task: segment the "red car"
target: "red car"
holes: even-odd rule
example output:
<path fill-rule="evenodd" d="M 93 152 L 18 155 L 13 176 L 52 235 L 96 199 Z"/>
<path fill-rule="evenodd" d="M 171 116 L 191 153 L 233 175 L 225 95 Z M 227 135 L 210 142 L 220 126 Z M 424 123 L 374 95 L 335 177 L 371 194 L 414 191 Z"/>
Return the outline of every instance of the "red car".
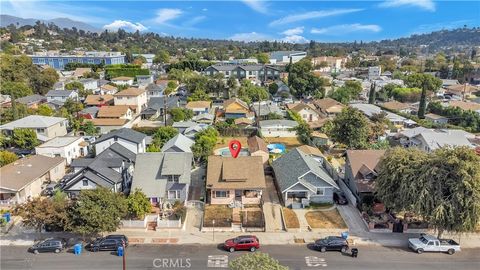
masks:
<path fill-rule="evenodd" d="M 247 235 L 243 236 L 239 236 L 235 238 L 226 240 L 224 244 L 224 248 L 228 251 L 233 252 L 237 250 L 248 250 L 252 252 L 256 251 L 255 250 L 260 248 L 260 245 L 259 240 L 256 236 L 250 235 Z"/>

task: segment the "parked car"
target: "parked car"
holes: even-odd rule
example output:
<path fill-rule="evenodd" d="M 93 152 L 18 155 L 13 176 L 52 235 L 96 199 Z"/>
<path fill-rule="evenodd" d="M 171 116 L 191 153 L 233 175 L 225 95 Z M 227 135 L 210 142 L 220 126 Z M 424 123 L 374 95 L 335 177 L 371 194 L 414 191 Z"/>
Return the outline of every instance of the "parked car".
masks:
<path fill-rule="evenodd" d="M 86 246 L 85 248 L 93 252 L 102 251 L 116 251 L 119 247 L 123 246 L 122 240 L 118 239 L 117 239 L 98 238 Z"/>
<path fill-rule="evenodd" d="M 458 243 L 451 239 L 439 239 L 433 236 L 425 234 L 418 238 L 410 238 L 408 242 L 409 248 L 416 252 L 420 254 L 424 252 L 445 252 L 451 255 L 456 252 L 461 251 L 460 246 Z"/>
<path fill-rule="evenodd" d="M 329 236 L 325 238 L 317 240 L 315 242 L 313 245 L 313 249 L 323 252 L 330 251 L 340 251 L 343 253 L 349 250 L 349 245 L 346 239 L 341 237 L 335 236 Z"/>
<path fill-rule="evenodd" d="M 39 242 L 33 245 L 30 249 L 30 251 L 36 254 L 43 252 L 51 252 L 58 253 L 65 249 L 66 247 L 66 242 L 62 239 L 58 239 L 50 238 Z"/>
<path fill-rule="evenodd" d="M 128 237 L 124 235 L 109 235 L 104 238 L 109 239 L 117 239 L 121 241 L 125 244 L 125 247 L 128 247 L 129 244 Z"/>
<path fill-rule="evenodd" d="M 224 248 L 228 251 L 233 252 L 237 250 L 249 250 L 252 252 L 256 251 L 255 250 L 260 248 L 260 245 L 259 240 L 256 236 L 252 235 L 246 235 L 242 236 L 239 236 L 235 238 L 226 240 L 224 244 Z"/>
<path fill-rule="evenodd" d="M 344 205 L 348 204 L 348 201 L 345 194 L 341 191 L 335 191 L 333 194 L 333 199 L 335 203 L 340 205 Z"/>

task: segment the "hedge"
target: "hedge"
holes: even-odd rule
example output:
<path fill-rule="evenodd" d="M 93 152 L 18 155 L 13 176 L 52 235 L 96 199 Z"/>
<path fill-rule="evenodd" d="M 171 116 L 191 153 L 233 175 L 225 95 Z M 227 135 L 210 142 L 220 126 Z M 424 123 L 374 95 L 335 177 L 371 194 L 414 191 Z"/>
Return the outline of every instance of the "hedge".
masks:
<path fill-rule="evenodd" d="M 150 71 L 148 69 L 132 68 L 106 68 L 105 71 L 105 75 L 107 79 L 109 79 L 122 76 L 131 77 L 135 78 L 138 75 L 150 75 Z"/>

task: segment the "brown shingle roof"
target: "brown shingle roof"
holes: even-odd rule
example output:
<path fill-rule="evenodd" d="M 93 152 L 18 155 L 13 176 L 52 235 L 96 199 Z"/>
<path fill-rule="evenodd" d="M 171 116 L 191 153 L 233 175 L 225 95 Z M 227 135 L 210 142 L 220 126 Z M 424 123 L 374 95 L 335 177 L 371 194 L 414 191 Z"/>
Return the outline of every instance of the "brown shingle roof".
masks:
<path fill-rule="evenodd" d="M 83 74 L 87 72 L 91 72 L 93 70 L 90 68 L 76 68 L 74 72 L 74 76 L 78 77 L 83 76 Z"/>
<path fill-rule="evenodd" d="M 242 117 L 240 118 L 238 118 L 234 120 L 234 123 L 237 125 L 243 125 L 241 124 L 249 125 L 253 124 L 253 120 L 248 118 Z"/>
<path fill-rule="evenodd" d="M 108 91 L 113 91 L 118 90 L 118 88 L 114 86 L 107 84 L 104 85 L 99 88 L 104 89 Z"/>
<path fill-rule="evenodd" d="M 297 148 L 297 149 L 308 155 L 312 155 L 320 157 L 324 157 L 324 156 L 321 151 L 317 148 L 307 145 L 303 145 L 298 147 Z"/>
<path fill-rule="evenodd" d="M 259 151 L 263 151 L 264 152 L 269 153 L 267 146 L 264 140 L 261 138 L 257 136 L 252 136 L 247 139 L 248 149 L 249 147 L 249 152 L 252 153 Z"/>
<path fill-rule="evenodd" d="M 123 126 L 127 121 L 126 119 L 110 118 L 93 118 L 95 119 L 91 119 L 87 120 L 90 121 L 96 126 Z"/>
<path fill-rule="evenodd" d="M 386 150 L 347 150 L 347 158 L 351 168 L 353 177 L 356 177 L 358 173 L 362 166 L 366 166 L 372 170 L 375 170 L 381 158 L 384 154 Z"/>
<path fill-rule="evenodd" d="M 84 102 L 86 105 L 95 106 L 109 103 L 113 101 L 113 96 L 111 95 L 88 95 L 85 100 Z"/>
<path fill-rule="evenodd" d="M 470 85 L 456 84 L 458 85 L 452 85 L 447 87 L 447 91 L 449 92 L 453 92 L 459 94 L 463 93 L 464 92 L 467 94 L 480 90 L 477 87 Z"/>
<path fill-rule="evenodd" d="M 241 156 L 236 158 L 217 156 L 208 156 L 207 178 L 206 182 L 207 184 L 207 188 L 214 189 L 265 189 L 266 187 L 262 157 L 258 156 Z"/>
<path fill-rule="evenodd" d="M 407 109 L 410 107 L 410 104 L 403 103 L 396 101 L 389 101 L 391 102 L 386 102 L 381 105 L 387 109 L 392 110 L 398 110 L 396 111 Z"/>
<path fill-rule="evenodd" d="M 130 108 L 131 110 L 130 106 L 126 105 L 116 105 L 114 106 L 104 106 L 100 107 L 98 112 L 97 115 L 98 118 L 118 118 L 123 116 L 127 113 Z"/>
<path fill-rule="evenodd" d="M 472 111 L 480 110 L 480 104 L 472 102 L 458 101 L 452 101 L 448 104 L 452 107 L 458 107 L 462 109 L 463 110 L 474 110 Z"/>
<path fill-rule="evenodd" d="M 128 88 L 113 95 L 116 96 L 138 96 L 146 92 L 147 91 L 137 88 Z"/>
<path fill-rule="evenodd" d="M 225 101 L 224 102 L 223 107 L 226 108 L 230 105 L 234 103 L 237 103 L 244 108 L 245 108 L 245 110 L 249 111 L 249 107 L 247 103 L 242 100 L 241 100 L 237 98 L 231 98 L 233 99 L 229 99 Z"/>
<path fill-rule="evenodd" d="M 35 155 L 23 158 L 4 166 L 0 168 L 0 177 L 1 175 L 0 187 L 16 191 L 20 190 L 28 184 L 44 175 L 52 169 L 60 164 L 65 162 L 65 159 L 61 157 L 49 157 L 41 155 Z"/>
<path fill-rule="evenodd" d="M 297 103 L 289 109 L 295 112 L 298 112 L 305 108 L 310 109 L 314 111 L 318 114 L 317 110 L 313 104 L 311 104 L 300 102 L 302 103 Z"/>
<path fill-rule="evenodd" d="M 186 104 L 186 108 L 190 109 L 199 108 L 210 108 L 211 102 L 212 101 L 191 101 Z"/>
<path fill-rule="evenodd" d="M 346 106 L 341 103 L 331 98 L 326 98 L 322 99 L 315 99 L 313 102 L 316 107 L 321 111 L 323 112 L 334 113 L 338 113 L 342 112 L 340 111 Z"/>

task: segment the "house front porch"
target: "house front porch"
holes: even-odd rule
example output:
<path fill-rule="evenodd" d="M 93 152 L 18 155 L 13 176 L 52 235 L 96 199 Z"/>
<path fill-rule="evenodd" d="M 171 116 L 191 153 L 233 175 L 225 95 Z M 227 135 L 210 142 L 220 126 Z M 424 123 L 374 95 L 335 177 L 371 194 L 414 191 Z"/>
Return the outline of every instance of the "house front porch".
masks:
<path fill-rule="evenodd" d="M 246 190 L 234 189 L 230 190 L 214 189 L 209 190 L 210 200 L 210 204 L 218 204 L 235 205 L 233 206 L 239 205 L 244 206 L 242 205 L 247 205 L 252 204 L 257 205 L 261 204 L 261 200 L 263 192 L 263 190 Z"/>

